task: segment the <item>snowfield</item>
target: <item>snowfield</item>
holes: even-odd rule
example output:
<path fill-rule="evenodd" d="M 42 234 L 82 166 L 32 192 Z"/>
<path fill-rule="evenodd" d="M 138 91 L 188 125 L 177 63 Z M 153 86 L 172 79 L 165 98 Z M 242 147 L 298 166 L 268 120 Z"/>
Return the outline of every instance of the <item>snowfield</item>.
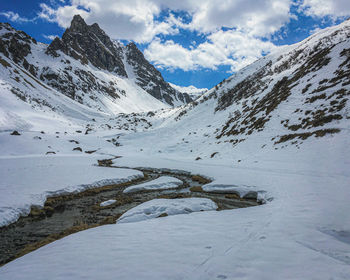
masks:
<path fill-rule="evenodd" d="M 7 264 L 0 269 L 0 278 L 9 279 L 47 279 L 47 274 L 52 279 L 115 279 L 117 274 L 119 279 L 272 279 L 338 279 L 347 279 L 350 274 L 349 257 L 350 247 L 349 236 L 350 220 L 344 217 L 344 213 L 349 213 L 348 193 L 349 183 L 349 176 L 336 175 L 330 176 L 321 172 L 301 172 L 297 169 L 283 171 L 283 160 L 276 165 L 259 165 L 255 168 L 237 168 L 204 164 L 195 164 L 174 159 L 165 160 L 155 158 L 154 167 L 164 166 L 165 162 L 169 168 L 190 168 L 191 172 L 203 173 L 215 177 L 220 184 L 228 183 L 233 180 L 241 184 L 248 183 L 259 186 L 273 195 L 274 200 L 262 206 L 223 211 L 200 212 L 130 223 L 103 226 L 74 234 L 39 249 L 21 258 Z M 131 157 L 119 162 L 137 165 L 149 158 Z"/>
<path fill-rule="evenodd" d="M 124 193 L 128 193 L 146 190 L 159 190 L 176 188 L 183 184 L 184 183 L 180 180 L 176 178 L 169 176 L 162 176 L 158 178 L 149 182 L 144 183 L 127 187 L 124 191 Z"/>
<path fill-rule="evenodd" d="M 124 223 L 137 222 L 150 219 L 161 217 L 163 215 L 167 216 L 183 214 L 188 214 L 194 212 L 216 210 L 218 206 L 212 200 L 203 198 L 186 198 L 182 199 L 157 199 L 151 200 L 131 209 L 125 213 L 118 219 L 117 223 Z"/>

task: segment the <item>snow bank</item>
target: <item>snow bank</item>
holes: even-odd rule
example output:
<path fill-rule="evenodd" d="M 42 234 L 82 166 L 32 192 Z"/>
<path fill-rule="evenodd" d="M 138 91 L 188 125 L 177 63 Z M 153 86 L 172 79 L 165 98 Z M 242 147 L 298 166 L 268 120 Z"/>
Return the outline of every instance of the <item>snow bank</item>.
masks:
<path fill-rule="evenodd" d="M 156 199 L 143 203 L 138 206 L 133 208 L 125 213 L 118 219 L 117 223 L 124 223 L 137 222 L 150 219 L 156 218 L 162 215 L 166 216 L 182 214 L 187 214 L 193 212 L 216 210 L 218 206 L 212 200 L 204 198 L 185 198 L 183 199 Z"/>
<path fill-rule="evenodd" d="M 128 193 L 140 191 L 145 190 L 156 190 L 169 189 L 176 188 L 184 183 L 180 180 L 176 178 L 169 176 L 163 176 L 149 182 L 144 183 L 132 186 L 129 187 L 124 190 L 124 193 Z"/>
<path fill-rule="evenodd" d="M 26 156 L 28 157 L 0 158 L 0 219 L 0 227 L 16 221 L 22 215 L 27 215 L 30 211 L 31 205 L 43 206 L 47 197 L 75 192 L 80 192 L 87 189 L 106 185 L 126 182 L 144 176 L 141 172 L 135 170 L 125 169 L 107 168 L 94 166 L 97 158 L 82 156 L 66 156 L 42 157 Z"/>
<path fill-rule="evenodd" d="M 202 189 L 206 192 L 217 193 L 228 193 L 237 194 L 239 197 L 244 198 L 250 198 L 257 199 L 258 195 L 258 193 L 255 186 L 247 186 L 243 185 L 243 186 L 220 184 L 210 183 L 203 186 L 202 185 Z"/>

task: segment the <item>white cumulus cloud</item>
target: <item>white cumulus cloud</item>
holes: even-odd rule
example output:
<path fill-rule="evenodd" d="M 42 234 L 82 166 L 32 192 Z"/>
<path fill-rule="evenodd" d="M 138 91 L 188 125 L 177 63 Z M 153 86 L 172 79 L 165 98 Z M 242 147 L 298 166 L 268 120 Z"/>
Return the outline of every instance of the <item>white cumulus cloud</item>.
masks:
<path fill-rule="evenodd" d="M 303 0 L 301 7 L 302 8 L 304 9 L 305 14 L 312 16 L 322 17 L 325 16 L 331 16 L 337 18 L 339 17 L 350 16 L 350 1 L 348 0 Z"/>
<path fill-rule="evenodd" d="M 149 44 L 148 48 L 144 51 L 146 58 L 153 62 L 157 66 L 161 68 L 179 68 L 186 71 L 191 70 L 195 70 L 205 68 L 216 70 L 218 66 L 225 65 L 231 65 L 231 71 L 236 71 L 256 60 L 257 58 L 261 57 L 263 52 L 266 53 L 276 48 L 271 42 L 263 41 L 248 34 L 234 30 L 224 31 L 220 30 L 208 36 L 207 41 L 194 48 L 188 49 L 171 40 L 163 42 L 159 39 L 155 40 Z"/>
<path fill-rule="evenodd" d="M 0 12 L 0 15 L 4 16 L 9 20 L 15 22 L 23 23 L 24 22 L 30 22 L 36 20 L 34 19 L 30 19 L 23 17 L 22 18 L 19 14 L 12 11 L 8 11 L 4 12 Z"/>
<path fill-rule="evenodd" d="M 198 32 L 208 34 L 219 30 L 223 27 L 234 28 L 259 36 L 267 36 L 276 31 L 282 26 L 289 21 L 292 16 L 290 13 L 290 6 L 293 0 L 220 0 L 216 1 L 208 0 L 185 0 L 179 1 L 165 0 L 72 0 L 70 4 L 61 6 L 54 8 L 50 7 L 46 4 L 41 4 L 42 9 L 39 16 L 50 21 L 56 21 L 60 26 L 65 27 L 69 26 L 70 20 L 74 14 L 80 14 L 90 23 L 98 22 L 100 26 L 104 29 L 113 37 L 119 39 L 133 40 L 137 42 L 148 42 L 152 41 L 154 37 L 160 34 L 174 34 L 178 32 L 178 28 L 187 29 Z M 161 12 L 168 9 L 174 11 L 184 11 L 192 18 L 191 22 L 185 24 L 177 18 L 171 15 L 166 19 L 161 21 L 157 19 Z"/>
<path fill-rule="evenodd" d="M 275 48 L 274 44 L 266 40 L 271 38 L 292 19 L 296 19 L 296 15 L 291 13 L 291 7 L 298 7 L 300 12 L 310 16 L 320 16 L 330 15 L 334 17 L 350 15 L 350 0 L 199 0 L 70 0 L 58 5 L 41 4 L 40 17 L 51 22 L 57 22 L 59 26 L 65 28 L 69 26 L 73 15 L 79 14 L 90 24 L 97 22 L 113 39 L 129 40 L 146 44 L 145 56 L 161 68 L 191 70 L 206 68 L 215 70 L 218 66 L 229 65 L 232 71 L 236 71 L 250 63 Z M 163 36 L 178 34 L 183 31 L 201 36 L 205 41 L 199 44 L 192 42 L 189 47 L 185 47 L 178 41 L 167 39 Z"/>

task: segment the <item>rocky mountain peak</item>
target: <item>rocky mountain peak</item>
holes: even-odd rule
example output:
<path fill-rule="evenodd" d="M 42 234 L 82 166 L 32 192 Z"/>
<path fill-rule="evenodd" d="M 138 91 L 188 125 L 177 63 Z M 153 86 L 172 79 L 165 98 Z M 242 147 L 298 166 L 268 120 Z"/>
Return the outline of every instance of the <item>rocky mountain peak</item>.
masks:
<path fill-rule="evenodd" d="M 57 38 L 48 46 L 47 53 L 57 57 L 60 51 L 78 60 L 83 64 L 90 63 L 96 67 L 110 72 L 114 72 L 120 76 L 128 77 L 123 60 L 124 56 L 133 70 L 136 84 L 145 90 L 154 97 L 172 106 L 180 105 L 192 101 L 191 97 L 186 93 L 182 93 L 172 88 L 163 78 L 160 72 L 151 64 L 147 60 L 137 46 L 132 42 L 125 46 L 111 40 L 109 36 L 101 29 L 97 23 L 88 25 L 80 15 L 75 15 L 72 20 L 69 28 L 64 33 L 61 39 Z"/>
<path fill-rule="evenodd" d="M 72 20 L 71 23 L 70 27 L 70 31 L 75 32 L 82 32 L 87 31 L 88 27 L 88 26 L 84 20 L 80 15 L 75 15 Z"/>
<path fill-rule="evenodd" d="M 127 77 L 127 75 L 122 60 L 122 49 L 114 44 L 105 32 L 101 29 L 97 23 L 91 25 L 87 25 L 83 18 L 79 15 L 75 15 L 72 20 L 69 28 L 64 33 L 61 39 L 57 38 L 48 46 L 47 53 L 57 57 L 58 55 L 57 51 L 61 51 L 66 54 L 76 59 L 81 61 L 81 63 L 86 64 L 89 62 L 96 67 L 113 72 L 121 76 Z"/>
<path fill-rule="evenodd" d="M 82 104 L 102 110 L 106 108 L 100 104 L 100 98 L 106 96 L 117 104 L 119 99 L 129 99 L 127 88 L 117 83 L 122 78 L 131 78 L 132 80 L 129 84 L 137 91 L 141 88 L 149 94 L 141 93 L 141 96 L 152 96 L 164 103 L 173 106 L 184 105 L 192 100 L 189 96 L 174 89 L 164 80 L 161 74 L 154 66 L 150 64 L 135 44 L 131 43 L 126 46 L 119 42 L 111 39 L 100 27 L 97 23 L 90 25 L 79 15 L 75 15 L 72 20 L 70 26 L 65 31 L 61 38 L 56 37 L 49 46 L 42 44 L 37 44 L 36 40 L 22 31 L 17 30 L 5 23 L 0 23 L 0 67 L 2 56 L 12 61 L 19 66 L 24 68 L 26 72 L 31 74 L 33 79 L 40 80 L 40 85 L 44 84 L 49 86 L 66 96 Z M 42 59 L 46 54 L 54 57 L 52 64 Z M 98 69 L 108 72 L 108 77 L 102 78 L 98 73 Z M 161 103 L 149 101 L 154 103 L 155 108 L 159 108 Z M 21 98 L 25 100 L 24 96 L 31 96 L 23 91 Z M 17 77 L 12 78 L 20 84 L 21 80 Z M 146 103 L 145 108 L 150 109 Z M 5 60 L 4 65 L 9 64 Z"/>

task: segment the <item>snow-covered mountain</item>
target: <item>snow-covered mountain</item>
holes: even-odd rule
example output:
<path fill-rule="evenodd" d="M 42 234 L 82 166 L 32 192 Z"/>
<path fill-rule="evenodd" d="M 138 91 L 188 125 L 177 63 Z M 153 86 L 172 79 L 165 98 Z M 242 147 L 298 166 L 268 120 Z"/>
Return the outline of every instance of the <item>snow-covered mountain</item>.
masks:
<path fill-rule="evenodd" d="M 52 100 L 52 96 L 62 96 L 61 101 L 65 100 L 62 95 L 76 101 L 66 105 L 80 107 L 77 103 L 84 106 L 86 110 L 92 109 L 103 114 L 113 114 L 123 112 L 131 112 L 148 111 L 186 103 L 192 101 L 190 97 L 175 90 L 166 82 L 158 71 L 144 58 L 142 54 L 133 43 L 126 46 L 116 41 L 112 41 L 97 24 L 89 25 L 79 16 L 75 16 L 70 26 L 61 38 L 55 38 L 49 46 L 38 42 L 22 31 L 17 31 L 8 24 L 0 23 L 0 52 L 2 85 L 8 88 L 11 92 L 24 101 L 35 107 L 44 107 L 63 112 L 60 107 Z"/>
<path fill-rule="evenodd" d="M 182 86 L 174 85 L 176 84 L 169 83 L 172 87 L 180 92 L 185 93 L 187 93 L 193 100 L 197 98 L 204 93 L 208 91 L 208 89 L 206 88 L 198 88 L 192 85 L 184 87 Z"/>
<path fill-rule="evenodd" d="M 75 16 L 71 25 L 61 39 L 55 39 L 50 46 L 39 43 L 24 33 L 16 31 L 6 24 L 1 24 L 1 73 L 4 105 L 2 115 L 3 129 L 12 129 L 16 123 L 27 123 L 19 121 L 24 104 L 21 100 L 26 101 L 30 106 L 53 114 L 60 113 L 71 118 L 89 120 L 102 117 L 104 125 L 98 122 L 90 124 L 98 130 L 101 127 L 120 128 L 127 127 L 135 131 L 147 129 L 163 131 L 167 138 L 162 144 L 179 147 L 178 152 L 185 149 L 184 141 L 197 144 L 191 150 L 197 150 L 200 158 L 210 156 L 218 150 L 217 146 L 235 149 L 262 151 L 268 147 L 278 149 L 291 145 L 298 147 L 307 139 L 315 141 L 320 138 L 344 133 L 348 130 L 349 111 L 348 98 L 350 90 L 349 50 L 350 24 L 349 20 L 337 26 L 323 30 L 295 45 L 282 47 L 241 70 L 188 104 L 173 109 L 153 97 L 139 86 L 150 89 L 150 84 L 157 82 L 165 90 L 169 84 L 164 81 L 159 74 L 144 58 L 134 44 L 130 44 L 126 47 L 110 40 L 97 24 L 88 26 L 80 16 Z M 126 113 L 107 120 L 104 116 L 121 112 Z M 185 152 L 184 156 L 194 156 Z M 152 110 L 156 112 L 146 113 Z"/>

